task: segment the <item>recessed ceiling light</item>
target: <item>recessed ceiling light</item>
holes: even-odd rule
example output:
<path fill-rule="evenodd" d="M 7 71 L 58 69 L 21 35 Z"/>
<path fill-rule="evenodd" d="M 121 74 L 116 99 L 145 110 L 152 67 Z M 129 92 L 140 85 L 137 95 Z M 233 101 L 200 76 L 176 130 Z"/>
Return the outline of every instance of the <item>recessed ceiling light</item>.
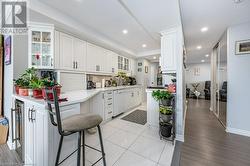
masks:
<path fill-rule="evenodd" d="M 208 27 L 203 27 L 202 29 L 201 27 L 201 32 L 205 32 L 208 31 Z"/>
<path fill-rule="evenodd" d="M 148 46 L 146 44 L 142 44 L 143 49 L 144 48 Z"/>
<path fill-rule="evenodd" d="M 153 59 L 156 59 L 156 56 L 154 56 Z"/>
<path fill-rule="evenodd" d="M 128 32 L 129 31 L 125 29 L 121 32 L 123 32 L 123 34 L 127 34 Z"/>
<path fill-rule="evenodd" d="M 209 54 L 206 54 L 205 57 L 209 57 Z"/>
<path fill-rule="evenodd" d="M 236 3 L 240 3 L 244 1 L 242 0 L 233 0 L 235 4 Z"/>
<path fill-rule="evenodd" d="M 206 60 L 201 60 L 202 63 L 206 62 L 204 61 Z"/>
<path fill-rule="evenodd" d="M 199 45 L 195 48 L 197 48 L 199 50 L 203 47 Z"/>

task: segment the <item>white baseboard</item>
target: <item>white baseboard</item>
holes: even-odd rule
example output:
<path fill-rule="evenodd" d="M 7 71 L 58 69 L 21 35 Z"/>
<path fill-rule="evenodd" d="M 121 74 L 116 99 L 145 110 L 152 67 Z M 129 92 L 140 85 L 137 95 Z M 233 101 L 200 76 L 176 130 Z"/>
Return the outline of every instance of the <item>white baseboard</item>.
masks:
<path fill-rule="evenodd" d="M 235 134 L 245 136 L 250 137 L 250 131 L 244 130 L 233 128 L 227 127 L 226 130 L 226 132 Z"/>
<path fill-rule="evenodd" d="M 182 135 L 176 134 L 176 140 L 181 141 L 179 142 L 184 142 L 184 135 Z"/>

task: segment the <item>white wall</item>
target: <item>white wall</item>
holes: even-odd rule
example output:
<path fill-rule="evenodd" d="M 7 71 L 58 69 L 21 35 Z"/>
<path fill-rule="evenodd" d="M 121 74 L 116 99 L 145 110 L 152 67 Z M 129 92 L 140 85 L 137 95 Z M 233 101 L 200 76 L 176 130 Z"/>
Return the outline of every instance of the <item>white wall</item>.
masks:
<path fill-rule="evenodd" d="M 186 83 L 190 83 L 203 82 L 211 80 L 210 78 L 211 74 L 210 76 L 211 68 L 211 64 L 209 63 L 199 63 L 197 64 L 190 64 L 188 65 L 185 73 L 186 73 Z M 200 75 L 196 75 L 195 76 L 194 71 L 197 68 L 201 69 L 200 70 Z"/>
<path fill-rule="evenodd" d="M 228 107 L 227 116 L 227 131 L 231 132 L 243 134 L 250 136 L 250 87 L 249 89 L 250 81 L 250 54 L 240 55 L 235 55 L 235 42 L 237 41 L 250 39 L 250 21 L 249 23 L 233 26 L 228 29 L 228 96 L 227 109 Z"/>

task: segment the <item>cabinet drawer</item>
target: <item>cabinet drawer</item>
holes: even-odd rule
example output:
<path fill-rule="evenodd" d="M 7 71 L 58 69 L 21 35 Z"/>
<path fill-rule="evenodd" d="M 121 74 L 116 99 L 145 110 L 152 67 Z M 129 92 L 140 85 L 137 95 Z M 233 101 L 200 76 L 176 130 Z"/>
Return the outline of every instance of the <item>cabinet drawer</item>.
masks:
<path fill-rule="evenodd" d="M 112 107 L 113 109 L 113 100 L 108 100 L 110 101 L 106 101 L 105 104 L 105 108 L 109 108 Z"/>
<path fill-rule="evenodd" d="M 104 93 L 104 98 L 107 99 L 113 98 L 113 91 L 108 91 Z"/>
<path fill-rule="evenodd" d="M 112 118 L 113 114 L 113 107 L 108 107 L 104 110 L 106 111 L 105 114 L 105 118 L 106 120 Z"/>

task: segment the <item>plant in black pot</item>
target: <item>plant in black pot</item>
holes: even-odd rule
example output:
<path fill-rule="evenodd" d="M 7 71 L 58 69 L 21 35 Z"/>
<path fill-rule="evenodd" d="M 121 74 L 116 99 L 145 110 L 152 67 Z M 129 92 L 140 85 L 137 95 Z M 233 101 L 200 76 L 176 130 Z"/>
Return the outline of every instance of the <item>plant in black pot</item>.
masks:
<path fill-rule="evenodd" d="M 170 107 L 161 107 L 159 108 L 160 116 L 161 120 L 164 122 L 168 122 L 172 119 L 173 109 Z"/>
<path fill-rule="evenodd" d="M 168 91 L 164 90 L 156 90 L 158 91 L 153 91 L 152 93 L 152 97 L 157 101 L 159 101 L 159 104 L 162 105 L 167 106 L 171 106 L 172 104 L 172 100 L 174 96 Z"/>
<path fill-rule="evenodd" d="M 172 118 L 173 110 L 171 107 L 160 107 L 159 110 L 160 116 L 159 114 L 160 118 L 160 131 L 162 136 L 165 137 L 170 137 L 171 135 L 172 128 L 172 124 L 170 122 Z"/>
<path fill-rule="evenodd" d="M 167 137 L 165 138 L 171 137 L 172 125 L 171 123 L 165 122 L 160 122 L 160 132 L 163 137 Z"/>

